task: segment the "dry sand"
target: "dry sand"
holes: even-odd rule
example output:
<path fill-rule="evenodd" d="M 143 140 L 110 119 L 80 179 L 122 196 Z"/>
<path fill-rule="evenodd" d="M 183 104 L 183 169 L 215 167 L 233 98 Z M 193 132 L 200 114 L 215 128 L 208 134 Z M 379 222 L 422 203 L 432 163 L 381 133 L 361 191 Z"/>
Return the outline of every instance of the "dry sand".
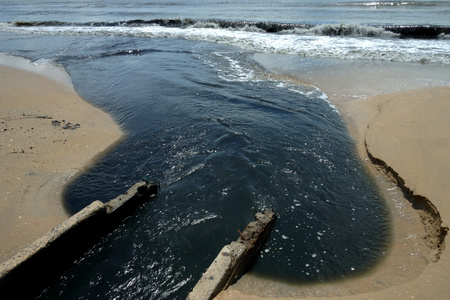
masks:
<path fill-rule="evenodd" d="M 32 242 L 66 219 L 69 214 L 63 209 L 62 194 L 64 186 L 78 173 L 90 165 L 97 156 L 101 154 L 122 137 L 122 131 L 109 115 L 81 99 L 73 89 L 69 75 L 63 70 L 57 67 L 31 64 L 24 59 L 0 55 L 0 188 L 1 192 L 0 205 L 0 263 L 6 261 L 25 246 Z"/>
<path fill-rule="evenodd" d="M 362 160 L 376 180 L 392 213 L 392 244 L 389 251 L 375 269 L 362 276 L 337 282 L 308 285 L 291 285 L 256 277 L 250 273 L 244 276 L 235 284 L 219 295 L 216 299 L 285 299 L 298 298 L 393 299 L 448 299 L 450 294 L 450 250 L 445 248 L 445 237 L 450 217 L 450 154 L 450 71 L 447 66 L 406 65 L 383 63 L 356 63 L 351 65 L 334 61 L 323 65 L 311 65 L 311 61 L 299 62 L 287 56 L 262 56 L 256 59 L 272 71 L 319 87 L 329 95 L 331 101 L 340 111 L 354 140 Z M 415 198 L 406 199 L 403 194 L 413 194 Z"/>

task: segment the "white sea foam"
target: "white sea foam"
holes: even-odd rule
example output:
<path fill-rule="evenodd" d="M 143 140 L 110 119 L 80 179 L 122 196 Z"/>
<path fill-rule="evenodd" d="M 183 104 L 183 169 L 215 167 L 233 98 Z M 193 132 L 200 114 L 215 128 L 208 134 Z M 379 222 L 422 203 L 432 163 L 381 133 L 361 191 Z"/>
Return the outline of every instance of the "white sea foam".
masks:
<path fill-rule="evenodd" d="M 329 99 L 325 92 L 324 92 L 318 88 L 313 86 L 303 86 L 302 89 L 297 88 L 292 86 L 289 90 L 303 95 L 312 100 L 316 99 L 320 99 L 326 101 L 329 106 L 331 107 L 334 112 L 340 115 L 341 115 L 339 111 L 336 107 Z"/>
<path fill-rule="evenodd" d="M 249 30 L 225 29 L 219 29 L 214 26 L 197 28 L 197 27 L 178 28 L 159 26 L 129 27 L 115 26 L 96 27 L 88 26 L 49 26 L 27 27 L 17 27 L 4 23 L 0 25 L 0 30 L 22 33 L 47 34 L 76 35 L 136 36 L 152 38 L 179 38 L 191 40 L 211 42 L 236 46 L 247 50 L 266 53 L 287 54 L 297 55 L 305 57 L 344 59 L 360 59 L 386 61 L 413 62 L 445 64 L 450 64 L 450 39 L 444 38 L 430 40 L 389 38 L 384 36 L 379 38 L 371 37 L 345 36 L 328 36 L 296 33 L 288 34 L 275 34 Z"/>
<path fill-rule="evenodd" d="M 50 59 L 46 59 L 42 58 L 40 59 L 39 59 L 33 62 L 32 64 L 38 66 L 38 65 L 55 66 L 55 64 L 54 60 Z"/>
<path fill-rule="evenodd" d="M 212 219 L 219 218 L 219 216 L 215 214 L 211 214 L 211 215 L 206 216 L 202 218 L 193 220 L 190 224 L 193 225 L 195 225 L 203 223 L 207 221 L 208 220 Z"/>

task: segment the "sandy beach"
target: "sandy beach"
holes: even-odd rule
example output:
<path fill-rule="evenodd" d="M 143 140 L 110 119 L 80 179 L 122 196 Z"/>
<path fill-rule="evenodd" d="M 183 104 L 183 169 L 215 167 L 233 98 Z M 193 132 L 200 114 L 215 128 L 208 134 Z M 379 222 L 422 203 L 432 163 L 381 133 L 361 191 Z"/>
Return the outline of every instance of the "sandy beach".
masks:
<path fill-rule="evenodd" d="M 379 187 L 391 212 L 393 234 L 390 248 L 377 267 L 362 276 L 335 282 L 309 285 L 289 285 L 249 274 L 245 275 L 226 291 L 222 292 L 216 299 L 286 299 L 305 298 L 318 299 L 322 298 L 369 299 L 447 299 L 450 292 L 448 281 L 450 265 L 450 252 L 445 246 L 445 237 L 447 233 L 450 215 L 450 204 L 448 179 L 450 175 L 450 121 L 448 117 L 450 113 L 450 72 L 441 66 L 433 65 L 393 65 L 378 63 L 356 63 L 351 66 L 335 62 L 311 67 L 288 57 L 262 55 L 256 59 L 274 72 L 318 87 L 327 93 L 331 102 L 338 108 L 354 140 L 359 155 Z"/>
<path fill-rule="evenodd" d="M 379 186 L 392 215 L 392 246 L 376 268 L 362 276 L 338 282 L 293 286 L 247 274 L 216 299 L 283 299 L 306 298 L 387 299 L 391 298 L 408 299 L 446 299 L 450 293 L 448 282 L 450 263 L 450 252 L 445 247 L 445 237 L 450 217 L 450 187 L 447 183 L 450 173 L 450 118 L 450 86 L 439 87 L 434 84 L 439 80 L 449 83 L 450 74 L 439 66 L 406 66 L 397 69 L 383 65 L 354 66 L 346 69 L 339 65 L 326 65 L 326 72 L 317 66 L 303 72 L 293 71 L 302 65 L 258 57 L 261 63 L 278 74 L 319 87 L 329 95 L 331 101 L 339 110 L 355 142 L 359 156 Z M 0 101 L 1 105 L 0 122 L 1 197 L 0 204 L 0 263 L 6 260 L 68 217 L 63 205 L 61 196 L 65 185 L 75 176 L 86 168 L 121 138 L 122 132 L 109 115 L 87 103 L 77 95 L 66 72 L 56 67 L 30 64 L 26 60 L 0 55 Z M 421 70 L 419 77 L 416 68 Z"/>
<path fill-rule="evenodd" d="M 30 64 L 27 60 L 10 56 L 0 55 L 0 164 L 1 172 L 0 189 L 2 193 L 0 201 L 0 263 L 7 260 L 24 247 L 43 235 L 68 217 L 62 202 L 62 193 L 65 186 L 71 179 L 86 168 L 122 137 L 122 131 L 109 115 L 81 99 L 74 90 L 69 75 L 63 70 L 54 66 Z"/>

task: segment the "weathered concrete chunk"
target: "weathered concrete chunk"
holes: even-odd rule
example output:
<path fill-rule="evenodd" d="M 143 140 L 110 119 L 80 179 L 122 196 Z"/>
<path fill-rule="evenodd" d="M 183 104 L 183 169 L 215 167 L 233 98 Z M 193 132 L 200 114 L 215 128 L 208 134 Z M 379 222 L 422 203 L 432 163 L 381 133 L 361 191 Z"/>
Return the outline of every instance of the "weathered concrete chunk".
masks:
<path fill-rule="evenodd" d="M 158 185 L 153 183 L 140 182 L 136 184 L 126 191 L 125 193 L 106 203 L 105 204 L 107 208 L 107 213 L 111 216 L 116 216 L 129 215 L 131 210 L 132 211 L 135 209 L 148 199 L 148 198 L 157 193 L 158 189 Z"/>
<path fill-rule="evenodd" d="M 63 272 L 90 247 L 97 242 L 100 238 L 111 230 L 137 207 L 158 191 L 158 184 L 142 182 L 133 186 L 124 194 L 111 201 L 104 204 L 99 201 L 95 201 L 85 208 L 54 228 L 45 235 L 28 246 L 11 259 L 0 265 L 0 291 L 4 294 L 13 295 L 17 298 L 30 299 L 40 292 L 54 279 Z M 45 276 L 38 275 L 41 270 L 45 270 Z"/>
<path fill-rule="evenodd" d="M 0 265 L 0 289 L 9 278 L 14 277 L 16 273 L 21 272 L 22 269 L 27 268 L 27 265 L 36 263 L 37 259 L 42 257 L 47 252 L 49 247 L 59 246 L 58 241 L 67 237 L 69 239 L 73 237 L 72 234 L 81 227 L 89 222 L 89 220 L 96 219 L 100 222 L 102 217 L 106 214 L 106 207 L 101 201 L 95 201 L 85 208 L 62 223 L 58 225 L 46 234 L 22 250 L 9 260 Z"/>
<path fill-rule="evenodd" d="M 244 254 L 245 248 L 242 244 L 233 242 L 231 245 L 227 245 L 223 247 L 219 254 L 204 274 L 194 289 L 192 293 L 190 293 L 187 299 L 193 300 L 200 299 L 212 299 L 211 295 L 216 295 L 227 285 L 228 281 L 232 276 L 234 271 L 234 266 L 240 261 Z"/>
<path fill-rule="evenodd" d="M 187 297 L 187 300 L 209 300 L 214 298 L 221 291 L 227 288 L 242 276 L 247 271 L 261 247 L 270 233 L 276 219 L 275 213 L 270 210 L 255 214 L 255 221 L 250 223 L 240 235 L 237 241 L 223 247 L 219 254 L 204 274 L 192 291 Z"/>

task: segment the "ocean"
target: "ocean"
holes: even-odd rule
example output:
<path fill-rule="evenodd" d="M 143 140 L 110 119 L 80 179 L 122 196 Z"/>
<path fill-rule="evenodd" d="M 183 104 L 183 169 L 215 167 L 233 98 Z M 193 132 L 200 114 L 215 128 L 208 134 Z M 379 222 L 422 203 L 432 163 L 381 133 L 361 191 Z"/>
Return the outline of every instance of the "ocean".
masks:
<path fill-rule="evenodd" d="M 258 276 L 298 284 L 332 281 L 364 274 L 382 260 L 389 247 L 391 233 L 389 212 L 377 188 L 356 155 L 354 143 L 347 131 L 339 112 L 318 87 L 306 85 L 271 72 L 254 58 L 259 54 L 273 54 L 307 60 L 310 68 L 324 60 L 354 63 L 373 62 L 450 65 L 450 1 L 346 1 L 334 0 L 222 1 L 214 0 L 174 1 L 152 0 L 110 1 L 2 0 L 0 4 L 0 53 L 25 57 L 33 63 L 62 66 L 70 74 L 75 88 L 82 98 L 110 113 L 127 134 L 124 140 L 86 172 L 68 185 L 64 196 L 66 209 L 73 214 L 95 200 L 108 201 L 145 177 L 162 184 L 159 194 L 94 247 L 56 282 L 42 293 L 40 300 L 61 297 L 68 299 L 184 299 L 223 246 L 235 240 L 256 213 L 268 207 L 279 215 L 275 227 L 250 272 Z"/>

